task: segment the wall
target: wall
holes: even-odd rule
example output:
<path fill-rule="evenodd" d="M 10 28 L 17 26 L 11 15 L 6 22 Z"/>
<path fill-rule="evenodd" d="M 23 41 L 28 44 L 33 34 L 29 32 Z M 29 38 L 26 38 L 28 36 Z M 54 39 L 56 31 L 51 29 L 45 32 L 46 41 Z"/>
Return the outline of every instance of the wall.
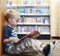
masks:
<path fill-rule="evenodd" d="M 60 0 L 58 0 L 58 15 L 59 13 L 58 18 L 59 16 L 58 21 L 58 35 L 60 38 Z"/>
<path fill-rule="evenodd" d="M 51 13 L 50 12 L 51 16 L 51 36 L 58 36 L 58 0 L 51 0 L 50 3 L 50 11 Z"/>
<path fill-rule="evenodd" d="M 51 36 L 56 36 L 60 37 L 60 0 L 51 0 L 50 3 L 51 7 L 50 5 L 51 9 L 50 8 L 51 11 Z"/>
<path fill-rule="evenodd" d="M 2 56 L 2 42 L 3 34 L 2 36 L 3 31 L 4 21 L 6 20 L 4 20 L 5 8 L 5 4 L 6 0 L 0 0 L 0 56 Z"/>

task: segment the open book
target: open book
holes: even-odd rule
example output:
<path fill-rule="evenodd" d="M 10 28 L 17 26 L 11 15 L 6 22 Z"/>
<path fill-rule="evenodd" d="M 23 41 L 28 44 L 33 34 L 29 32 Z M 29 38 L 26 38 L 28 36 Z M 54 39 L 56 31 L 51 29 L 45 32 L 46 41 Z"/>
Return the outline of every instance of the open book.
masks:
<path fill-rule="evenodd" d="M 36 38 L 41 35 L 40 34 L 39 32 L 35 30 L 36 31 L 33 31 L 21 38 L 21 39 L 18 43 L 24 39 L 29 37 L 32 38 Z"/>

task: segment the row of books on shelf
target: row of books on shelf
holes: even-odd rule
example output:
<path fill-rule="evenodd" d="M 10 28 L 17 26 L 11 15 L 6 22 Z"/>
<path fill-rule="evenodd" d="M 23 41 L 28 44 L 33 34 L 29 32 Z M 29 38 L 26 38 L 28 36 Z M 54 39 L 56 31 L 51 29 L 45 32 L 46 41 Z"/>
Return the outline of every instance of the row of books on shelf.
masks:
<path fill-rule="evenodd" d="M 22 23 L 38 23 L 45 24 L 49 24 L 50 22 L 50 21 L 49 17 L 21 17 L 19 22 Z"/>
<path fill-rule="evenodd" d="M 48 26 L 18 26 L 18 31 L 19 33 L 24 32 L 30 32 L 34 30 L 37 30 L 42 33 L 49 33 L 50 31 Z"/>
<path fill-rule="evenodd" d="M 31 13 L 34 14 L 49 14 L 49 8 L 18 8 L 18 12 L 21 14 L 28 14 L 26 13 L 31 14 Z"/>
<path fill-rule="evenodd" d="M 20 0 L 15 2 L 17 3 L 12 2 L 12 0 L 7 0 L 6 4 L 10 5 L 15 4 L 20 4 L 18 5 L 25 4 L 23 5 L 32 4 L 38 4 L 36 5 L 45 4 L 43 3 L 47 4 L 49 3 L 45 3 L 44 0 Z"/>

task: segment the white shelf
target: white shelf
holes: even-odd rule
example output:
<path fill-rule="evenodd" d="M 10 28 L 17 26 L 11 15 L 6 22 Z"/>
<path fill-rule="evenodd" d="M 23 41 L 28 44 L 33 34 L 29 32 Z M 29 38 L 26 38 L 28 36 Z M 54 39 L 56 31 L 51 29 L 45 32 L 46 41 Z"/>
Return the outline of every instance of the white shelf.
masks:
<path fill-rule="evenodd" d="M 17 32 L 17 34 L 29 34 L 31 32 Z"/>
<path fill-rule="evenodd" d="M 50 26 L 50 24 L 45 24 L 39 23 L 35 23 L 29 22 L 31 23 L 16 23 L 19 25 L 39 25 Z"/>
<path fill-rule="evenodd" d="M 20 16 L 50 16 L 50 14 L 20 14 Z"/>
<path fill-rule="evenodd" d="M 49 5 L 47 4 L 39 4 L 41 5 L 33 4 L 21 4 L 19 5 L 13 4 L 11 5 L 7 5 L 7 7 L 49 7 Z"/>
<path fill-rule="evenodd" d="M 33 4 L 25 4 L 27 5 L 23 4 L 19 4 L 21 5 L 17 5 L 17 7 L 49 7 L 49 5 L 47 4 L 39 4 L 41 5 Z"/>
<path fill-rule="evenodd" d="M 29 34 L 31 32 L 17 32 L 17 34 Z M 49 35 L 50 35 L 50 33 L 40 33 L 46 35 L 44 34 Z"/>
<path fill-rule="evenodd" d="M 43 34 L 49 35 L 51 34 L 46 32 L 44 33 L 40 33 Z"/>
<path fill-rule="evenodd" d="M 5 7 L 10 8 L 17 7 L 17 5 L 8 5 Z"/>

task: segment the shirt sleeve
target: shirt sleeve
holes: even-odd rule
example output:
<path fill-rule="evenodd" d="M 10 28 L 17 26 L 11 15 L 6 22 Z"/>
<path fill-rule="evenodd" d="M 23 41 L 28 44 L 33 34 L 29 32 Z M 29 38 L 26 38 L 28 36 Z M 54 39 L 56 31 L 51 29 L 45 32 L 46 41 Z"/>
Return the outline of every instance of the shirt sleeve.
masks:
<path fill-rule="evenodd" d="M 3 37 L 3 41 L 5 39 L 9 39 L 10 35 L 9 37 L 9 31 L 8 27 L 6 27 L 4 28 Z"/>

